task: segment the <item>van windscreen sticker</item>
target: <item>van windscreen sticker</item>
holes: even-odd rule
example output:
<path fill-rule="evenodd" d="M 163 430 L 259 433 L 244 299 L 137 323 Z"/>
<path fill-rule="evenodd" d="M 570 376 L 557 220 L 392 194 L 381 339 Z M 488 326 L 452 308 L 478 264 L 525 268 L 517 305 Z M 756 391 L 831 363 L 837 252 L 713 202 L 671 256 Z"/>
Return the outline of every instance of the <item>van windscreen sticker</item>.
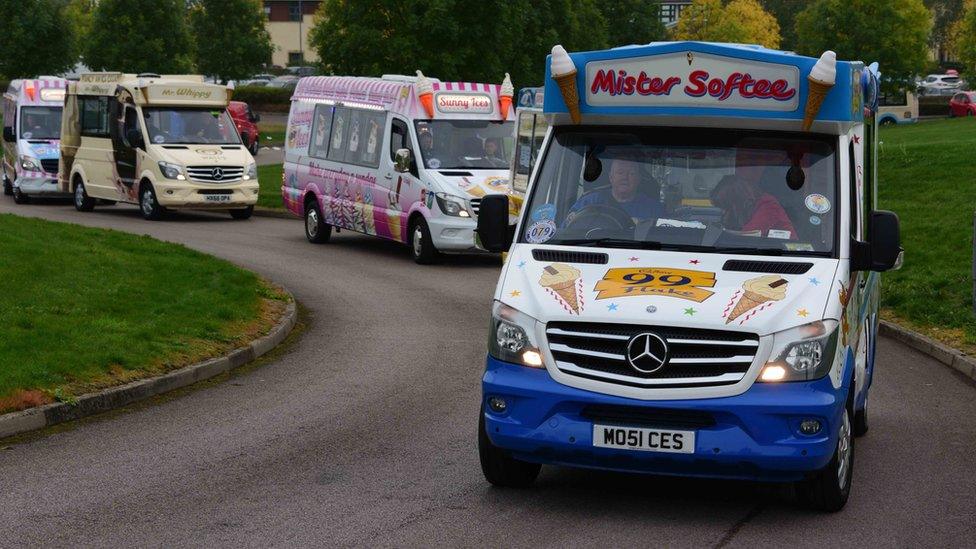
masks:
<path fill-rule="evenodd" d="M 584 308 L 584 301 L 583 282 L 580 270 L 570 265 L 562 263 L 553 263 L 544 267 L 539 283 L 568 313 L 580 315 Z"/>
<path fill-rule="evenodd" d="M 804 203 L 807 209 L 816 214 L 824 215 L 831 210 L 831 203 L 827 197 L 821 194 L 814 193 L 809 195 L 804 199 Z"/>
<path fill-rule="evenodd" d="M 610 268 L 601 280 L 596 283 L 594 290 L 598 292 L 596 299 L 635 296 L 659 296 L 680 298 L 701 303 L 712 296 L 714 292 L 704 289 L 714 287 L 716 283 L 715 273 L 695 270 L 648 267 Z"/>
<path fill-rule="evenodd" d="M 784 299 L 788 288 L 788 281 L 778 275 L 766 275 L 747 280 L 743 284 L 741 290 L 736 290 L 722 314 L 726 325 L 742 317 L 738 324 L 743 324 L 761 311 L 770 307 L 776 302 Z"/>
<path fill-rule="evenodd" d="M 548 218 L 539 220 L 529 226 L 526 235 L 526 240 L 532 244 L 540 244 L 548 241 L 553 238 L 557 229 L 554 221 Z"/>

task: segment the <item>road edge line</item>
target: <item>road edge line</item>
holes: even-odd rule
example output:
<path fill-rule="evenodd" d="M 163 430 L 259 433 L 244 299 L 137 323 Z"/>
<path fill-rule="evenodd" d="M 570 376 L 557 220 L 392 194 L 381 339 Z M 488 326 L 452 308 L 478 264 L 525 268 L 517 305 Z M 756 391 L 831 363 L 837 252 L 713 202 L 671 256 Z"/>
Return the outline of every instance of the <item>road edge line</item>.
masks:
<path fill-rule="evenodd" d="M 12 436 L 116 409 L 202 381 L 232 370 L 251 362 L 274 349 L 286 339 L 297 323 L 298 309 L 293 295 L 287 290 L 278 286 L 288 297 L 289 301 L 282 316 L 266 335 L 257 338 L 246 345 L 238 348 L 223 356 L 209 359 L 159 376 L 135 381 L 78 397 L 76 401 L 70 403 L 58 402 L 0 415 L 0 440 Z"/>
<path fill-rule="evenodd" d="M 880 320 L 880 335 L 892 338 L 932 358 L 938 362 L 958 372 L 971 380 L 976 381 L 976 361 L 960 351 L 922 334 L 888 321 Z"/>

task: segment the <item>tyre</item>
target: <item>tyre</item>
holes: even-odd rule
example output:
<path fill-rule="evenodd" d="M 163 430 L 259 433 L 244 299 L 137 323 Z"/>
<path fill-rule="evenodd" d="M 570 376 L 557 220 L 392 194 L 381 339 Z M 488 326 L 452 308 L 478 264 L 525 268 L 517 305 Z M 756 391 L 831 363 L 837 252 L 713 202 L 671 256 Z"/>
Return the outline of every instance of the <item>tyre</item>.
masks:
<path fill-rule="evenodd" d="M 863 408 L 860 410 L 855 412 L 852 424 L 852 428 L 853 436 L 858 437 L 865 436 L 869 429 L 868 418 L 868 397 L 866 394 Z"/>
<path fill-rule="evenodd" d="M 140 211 L 145 220 L 157 220 L 161 219 L 165 211 L 163 207 L 159 205 L 152 183 L 146 182 L 140 186 Z"/>
<path fill-rule="evenodd" d="M 797 494 L 800 500 L 808 507 L 812 509 L 829 512 L 835 512 L 841 510 L 849 499 L 853 477 L 854 455 L 854 440 L 852 431 L 850 407 L 845 407 L 841 424 L 838 429 L 838 444 L 830 463 L 823 469 L 819 471 L 810 479 L 796 483 Z"/>
<path fill-rule="evenodd" d="M 311 200 L 306 202 L 305 211 L 305 231 L 306 237 L 309 242 L 319 244 L 328 242 L 331 236 L 332 229 L 331 225 L 324 223 L 322 214 L 318 205 L 317 200 Z"/>
<path fill-rule="evenodd" d="M 894 120 L 890 118 L 885 118 L 881 123 L 881 125 L 885 127 L 889 127 L 895 125 L 895 121 Z"/>
<path fill-rule="evenodd" d="M 248 206 L 245 208 L 238 209 L 234 209 L 228 210 L 232 218 L 238 220 L 244 220 L 249 219 L 252 215 L 254 210 L 254 206 Z"/>
<path fill-rule="evenodd" d="M 440 254 L 434 246 L 427 223 L 422 217 L 418 217 L 411 225 L 409 236 L 409 244 L 414 261 L 419 264 L 431 264 L 437 262 L 440 258 Z"/>
<path fill-rule="evenodd" d="M 77 211 L 92 211 L 95 204 L 95 200 L 88 196 L 84 183 L 80 180 L 78 180 L 75 185 L 74 194 L 74 205 Z"/>
<path fill-rule="evenodd" d="M 248 148 L 252 156 L 256 156 L 258 154 L 259 148 L 259 144 L 258 139 L 256 136 L 254 140 Z"/>
<path fill-rule="evenodd" d="M 483 474 L 486 480 L 493 485 L 501 487 L 518 488 L 524 488 L 530 486 L 538 476 L 542 465 L 521 461 L 510 457 L 507 452 L 493 444 L 487 435 L 483 409 L 479 417 L 479 437 L 478 441 L 480 462 Z"/>
<path fill-rule="evenodd" d="M 2 179 L 3 181 L 3 194 L 7 196 L 13 195 L 13 188 L 11 183 L 4 172 Z"/>
<path fill-rule="evenodd" d="M 30 203 L 30 197 L 22 192 L 18 186 L 13 189 L 13 198 L 15 203 L 21 205 Z"/>

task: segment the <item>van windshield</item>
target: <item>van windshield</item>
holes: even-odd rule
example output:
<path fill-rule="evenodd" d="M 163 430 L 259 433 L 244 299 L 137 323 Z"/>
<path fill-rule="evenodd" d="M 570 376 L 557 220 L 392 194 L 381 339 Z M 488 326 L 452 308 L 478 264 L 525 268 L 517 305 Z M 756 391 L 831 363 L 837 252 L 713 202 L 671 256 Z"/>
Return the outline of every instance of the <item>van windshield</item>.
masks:
<path fill-rule="evenodd" d="M 241 140 L 230 117 L 224 109 L 200 108 L 144 107 L 143 110 L 147 132 L 152 143 L 159 144 L 240 144 Z"/>
<path fill-rule="evenodd" d="M 514 147 L 514 122 L 510 121 L 505 122 L 482 120 L 420 120 L 415 122 L 418 141 L 424 166 L 431 169 L 509 169 Z"/>
<path fill-rule="evenodd" d="M 832 255 L 837 221 L 835 138 L 796 133 L 702 128 L 558 127 L 531 192 L 520 236 L 520 242 L 646 249 L 658 249 L 772 255 Z"/>
<path fill-rule="evenodd" d="M 22 107 L 20 115 L 20 138 L 25 139 L 59 139 L 60 135 L 62 113 L 63 107 Z"/>

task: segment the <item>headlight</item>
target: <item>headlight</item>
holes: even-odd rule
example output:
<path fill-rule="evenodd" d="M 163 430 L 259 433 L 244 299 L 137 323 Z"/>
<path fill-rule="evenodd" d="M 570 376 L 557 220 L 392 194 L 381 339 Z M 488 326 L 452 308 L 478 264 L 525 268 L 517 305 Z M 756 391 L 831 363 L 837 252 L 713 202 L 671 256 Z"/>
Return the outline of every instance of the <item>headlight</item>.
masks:
<path fill-rule="evenodd" d="M 32 171 L 42 171 L 40 161 L 32 157 L 23 155 L 19 157 L 20 165 L 23 170 Z"/>
<path fill-rule="evenodd" d="M 499 360 L 537 368 L 544 367 L 541 353 L 535 339 L 535 330 L 536 320 L 513 308 L 496 301 L 493 306 L 488 345 L 490 355 Z"/>
<path fill-rule="evenodd" d="M 244 172 L 243 179 L 246 180 L 253 179 L 257 179 L 257 169 L 256 162 L 248 165 Z"/>
<path fill-rule="evenodd" d="M 774 335 L 770 358 L 764 366 L 758 380 L 763 382 L 804 381 L 819 379 L 828 373 L 832 365 L 836 349 L 838 336 L 838 323 L 834 319 L 815 322 L 779 332 Z"/>
<path fill-rule="evenodd" d="M 183 173 L 182 167 L 179 165 L 167 162 L 161 161 L 158 164 L 160 171 L 165 178 L 169 179 L 182 180 L 186 179 Z"/>
<path fill-rule="evenodd" d="M 436 193 L 436 198 L 441 211 L 447 215 L 458 217 L 471 217 L 463 204 L 457 201 L 452 197 L 444 193 Z"/>

